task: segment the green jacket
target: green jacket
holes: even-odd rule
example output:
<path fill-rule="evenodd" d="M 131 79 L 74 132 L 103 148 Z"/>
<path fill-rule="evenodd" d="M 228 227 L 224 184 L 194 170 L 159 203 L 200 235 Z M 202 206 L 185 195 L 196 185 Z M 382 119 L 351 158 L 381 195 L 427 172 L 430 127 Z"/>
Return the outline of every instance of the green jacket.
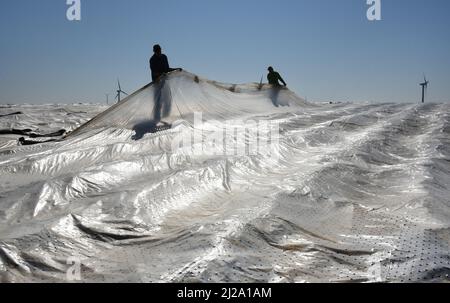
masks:
<path fill-rule="evenodd" d="M 280 81 L 286 86 L 287 85 L 285 81 L 282 78 L 279 73 L 274 71 L 275 72 L 270 72 L 267 77 L 269 84 L 275 85 L 276 86 L 280 86 L 279 80 Z"/>

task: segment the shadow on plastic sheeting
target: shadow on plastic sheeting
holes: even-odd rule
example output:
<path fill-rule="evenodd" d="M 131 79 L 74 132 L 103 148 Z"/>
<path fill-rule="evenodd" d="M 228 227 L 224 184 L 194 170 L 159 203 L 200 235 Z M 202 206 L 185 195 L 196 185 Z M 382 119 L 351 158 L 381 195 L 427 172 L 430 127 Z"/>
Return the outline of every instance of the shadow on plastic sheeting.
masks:
<path fill-rule="evenodd" d="M 289 106 L 290 105 L 282 102 L 280 102 L 279 98 L 280 92 L 285 88 L 281 87 L 273 87 L 270 91 L 270 98 L 272 102 L 275 107 L 285 106 Z"/>
<path fill-rule="evenodd" d="M 155 104 L 153 110 L 153 120 L 158 122 L 162 119 L 170 115 L 172 108 L 172 98 L 170 88 L 166 83 L 166 79 L 165 77 L 158 82 L 154 91 L 154 96 Z"/>
<path fill-rule="evenodd" d="M 151 133 L 156 133 L 165 130 L 170 129 L 171 125 L 165 122 L 161 121 L 162 118 L 169 116 L 172 109 L 172 98 L 170 88 L 166 83 L 166 79 L 164 76 L 156 85 L 154 92 L 154 97 L 155 103 L 152 112 L 152 119 L 147 121 L 142 122 L 137 124 L 133 127 L 133 131 L 135 131 L 135 133 L 132 137 L 133 140 L 139 140 L 143 138 L 146 134 Z"/>
<path fill-rule="evenodd" d="M 133 131 L 135 131 L 135 133 L 131 138 L 136 141 L 142 139 L 146 134 L 153 133 L 151 134 L 156 133 L 162 131 L 167 130 L 171 128 L 171 125 L 165 122 L 158 122 L 162 124 L 157 125 L 159 124 L 153 120 L 150 120 L 137 124 L 133 127 Z"/>

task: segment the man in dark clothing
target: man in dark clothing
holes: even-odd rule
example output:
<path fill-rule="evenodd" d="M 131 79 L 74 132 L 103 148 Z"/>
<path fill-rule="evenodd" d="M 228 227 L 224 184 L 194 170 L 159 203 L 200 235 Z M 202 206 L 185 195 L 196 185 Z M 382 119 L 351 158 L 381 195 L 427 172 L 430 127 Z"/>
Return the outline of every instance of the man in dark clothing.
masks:
<path fill-rule="evenodd" d="M 163 54 L 161 48 L 158 44 L 153 47 L 154 55 L 151 57 L 150 62 L 150 66 L 152 73 L 152 81 L 155 82 L 164 74 L 173 71 L 177 70 L 182 71 L 182 70 L 183 69 L 179 68 L 174 69 L 169 67 L 167 56 Z"/>
<path fill-rule="evenodd" d="M 276 86 L 281 86 L 279 82 L 280 81 L 285 85 L 283 86 L 287 86 L 286 82 L 284 81 L 278 72 L 274 71 L 273 67 L 269 67 L 268 69 L 269 73 L 267 77 L 268 79 L 269 84 Z"/>

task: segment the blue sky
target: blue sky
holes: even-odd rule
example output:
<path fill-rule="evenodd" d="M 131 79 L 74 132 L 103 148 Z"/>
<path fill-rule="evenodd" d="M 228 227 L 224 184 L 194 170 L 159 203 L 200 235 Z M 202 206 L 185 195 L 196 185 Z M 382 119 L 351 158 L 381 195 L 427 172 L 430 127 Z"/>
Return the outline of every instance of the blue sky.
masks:
<path fill-rule="evenodd" d="M 79 23 L 66 21 L 66 0 L 1 0 L 0 5 L 0 103 L 44 103 L 105 102 L 105 93 L 113 94 L 118 76 L 124 89 L 129 93 L 151 81 L 148 63 L 153 43 L 160 43 L 173 67 L 182 67 L 192 72 L 214 80 L 233 83 L 259 82 L 268 65 L 273 65 L 283 76 L 291 89 L 310 100 L 330 101 L 417 102 L 421 96 L 419 84 L 425 72 L 430 79 L 429 100 L 435 102 L 450 102 L 450 0 L 382 0 L 382 21 L 369 22 L 366 17 L 366 0 L 177 0 L 82 0 L 82 19 Z"/>

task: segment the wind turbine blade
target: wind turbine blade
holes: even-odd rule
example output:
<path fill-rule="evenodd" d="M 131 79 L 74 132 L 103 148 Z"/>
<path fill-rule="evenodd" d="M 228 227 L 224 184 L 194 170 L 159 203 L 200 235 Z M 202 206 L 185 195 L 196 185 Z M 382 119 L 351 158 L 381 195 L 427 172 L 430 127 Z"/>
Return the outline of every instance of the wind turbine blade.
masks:
<path fill-rule="evenodd" d="M 120 91 L 121 89 L 121 87 L 119 79 L 118 80 L 118 87 Z"/>
<path fill-rule="evenodd" d="M 128 96 L 128 93 L 127 93 L 123 91 L 120 92 Z"/>

